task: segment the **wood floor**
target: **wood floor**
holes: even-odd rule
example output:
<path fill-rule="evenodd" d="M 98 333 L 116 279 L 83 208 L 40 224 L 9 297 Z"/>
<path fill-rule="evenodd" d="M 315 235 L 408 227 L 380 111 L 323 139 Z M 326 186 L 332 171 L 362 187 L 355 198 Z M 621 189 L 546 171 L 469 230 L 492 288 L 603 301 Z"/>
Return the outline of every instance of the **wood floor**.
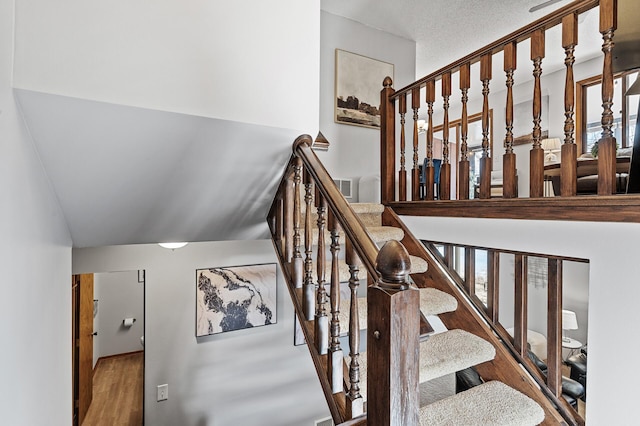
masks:
<path fill-rule="evenodd" d="M 143 422 L 143 360 L 143 351 L 98 360 L 93 378 L 93 398 L 86 417 L 82 426 L 141 426 Z"/>

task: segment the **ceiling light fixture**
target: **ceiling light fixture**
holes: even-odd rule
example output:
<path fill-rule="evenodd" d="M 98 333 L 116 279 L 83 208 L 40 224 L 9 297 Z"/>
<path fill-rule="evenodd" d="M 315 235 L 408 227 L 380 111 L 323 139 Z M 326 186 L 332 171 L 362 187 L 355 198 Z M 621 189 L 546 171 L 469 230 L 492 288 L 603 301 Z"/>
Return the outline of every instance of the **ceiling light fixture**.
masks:
<path fill-rule="evenodd" d="M 187 245 L 189 243 L 187 242 L 167 242 L 163 243 L 158 243 L 158 245 L 164 248 L 169 249 L 176 249 L 181 248 Z"/>

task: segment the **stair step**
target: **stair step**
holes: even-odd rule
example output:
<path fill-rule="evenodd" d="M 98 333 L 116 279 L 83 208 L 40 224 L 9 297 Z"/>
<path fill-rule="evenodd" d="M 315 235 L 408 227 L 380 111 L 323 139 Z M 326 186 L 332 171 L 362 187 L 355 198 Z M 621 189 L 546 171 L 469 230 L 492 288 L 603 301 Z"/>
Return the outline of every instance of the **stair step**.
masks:
<path fill-rule="evenodd" d="M 477 336 L 463 330 L 455 329 L 442 333 L 435 334 L 420 344 L 420 383 L 491 360 L 495 357 L 495 349 L 492 344 Z"/>
<path fill-rule="evenodd" d="M 377 203 L 350 203 L 351 207 L 366 227 L 373 226 L 381 226 L 381 216 L 385 209 L 384 205 Z M 317 210 L 314 206 L 312 209 L 312 222 L 313 224 L 317 223 Z M 306 211 L 306 205 L 303 200 L 301 204 L 301 214 L 303 218 Z"/>
<path fill-rule="evenodd" d="M 369 226 L 365 229 L 373 241 L 378 247 L 382 247 L 388 240 L 396 240 L 401 241 L 404 237 L 404 231 L 400 228 L 388 226 Z M 318 241 L 318 228 L 313 228 L 312 233 L 312 244 L 317 247 Z M 328 229 L 325 233 L 325 245 L 329 247 L 331 240 L 331 235 Z M 344 245 L 345 239 L 345 233 L 340 229 L 339 234 L 340 243 Z"/>
<path fill-rule="evenodd" d="M 457 307 L 457 300 L 448 294 L 436 289 L 430 288 L 420 288 L 420 309 L 424 316 L 438 315 L 447 312 L 454 311 Z M 348 331 L 350 304 L 350 300 L 342 298 L 340 305 L 340 309 L 339 318 L 341 330 L 343 334 Z M 367 300 L 365 296 L 358 299 L 358 314 L 360 330 L 367 329 Z"/>
<path fill-rule="evenodd" d="M 491 381 L 420 408 L 420 426 L 478 425 L 489 426 L 531 426 L 540 424 L 545 418 L 544 412 L 538 404 L 527 396 L 499 381 Z"/>
<path fill-rule="evenodd" d="M 490 343 L 479 337 L 465 331 L 456 329 L 432 335 L 426 340 L 420 343 L 419 382 L 422 383 L 493 359 L 495 355 L 495 349 Z M 359 362 L 360 368 L 360 392 L 366 401 L 367 360 L 366 353 L 361 354 Z M 345 356 L 346 366 L 350 364 L 350 356 Z M 461 423 L 454 424 L 484 424 L 482 423 Z"/>

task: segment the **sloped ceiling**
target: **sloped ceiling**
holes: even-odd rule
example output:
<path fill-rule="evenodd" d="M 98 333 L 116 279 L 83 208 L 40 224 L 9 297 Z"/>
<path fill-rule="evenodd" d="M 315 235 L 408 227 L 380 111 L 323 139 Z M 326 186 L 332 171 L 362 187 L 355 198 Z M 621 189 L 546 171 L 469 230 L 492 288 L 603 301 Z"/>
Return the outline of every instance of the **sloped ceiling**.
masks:
<path fill-rule="evenodd" d="M 97 102 L 16 89 L 16 94 L 43 165 L 49 176 L 67 220 L 75 247 L 181 241 L 258 239 L 267 237 L 266 214 L 297 134 L 288 130 Z"/>

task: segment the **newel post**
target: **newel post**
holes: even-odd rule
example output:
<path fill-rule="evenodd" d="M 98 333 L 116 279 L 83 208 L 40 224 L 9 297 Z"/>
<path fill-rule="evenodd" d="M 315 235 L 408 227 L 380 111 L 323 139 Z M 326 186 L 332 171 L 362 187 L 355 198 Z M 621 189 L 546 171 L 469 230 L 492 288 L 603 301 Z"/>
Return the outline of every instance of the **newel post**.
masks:
<path fill-rule="evenodd" d="M 368 405 L 367 425 L 372 426 L 383 426 L 396 425 L 413 426 L 419 424 L 419 294 L 417 289 L 408 283 L 408 275 L 410 271 L 410 259 L 406 250 L 398 241 L 389 241 L 381 248 L 376 261 L 376 269 L 380 275 L 377 284 L 368 288 L 368 307 L 367 348 L 368 376 L 367 385 Z"/>
<path fill-rule="evenodd" d="M 383 88 L 381 92 L 380 114 L 381 120 L 380 136 L 381 138 L 381 158 L 380 156 L 381 166 L 380 170 L 381 176 L 381 200 L 384 205 L 395 200 L 395 163 L 396 159 L 395 154 L 395 101 L 390 98 L 395 92 L 392 86 L 392 78 L 386 77 L 383 83 Z"/>

